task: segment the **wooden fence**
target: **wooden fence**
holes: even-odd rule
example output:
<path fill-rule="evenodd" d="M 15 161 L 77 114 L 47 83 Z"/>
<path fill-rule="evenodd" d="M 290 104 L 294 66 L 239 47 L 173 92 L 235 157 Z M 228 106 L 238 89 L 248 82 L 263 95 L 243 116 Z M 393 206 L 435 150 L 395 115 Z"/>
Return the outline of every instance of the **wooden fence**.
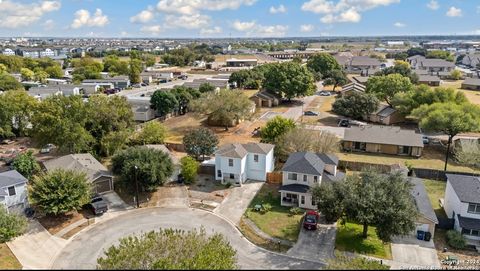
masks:
<path fill-rule="evenodd" d="M 283 173 L 281 172 L 270 172 L 272 173 L 267 173 L 267 181 L 265 182 L 272 184 L 281 184 L 283 179 Z"/>

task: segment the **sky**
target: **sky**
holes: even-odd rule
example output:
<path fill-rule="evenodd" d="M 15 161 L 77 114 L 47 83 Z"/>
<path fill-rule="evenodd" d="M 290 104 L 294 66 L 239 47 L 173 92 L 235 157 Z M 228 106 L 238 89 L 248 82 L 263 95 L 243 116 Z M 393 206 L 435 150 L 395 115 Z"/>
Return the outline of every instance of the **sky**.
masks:
<path fill-rule="evenodd" d="M 0 0 L 0 36 L 85 37 L 133 37 L 176 38 L 243 37 L 308 37 L 331 36 L 429 35 L 480 35 L 480 0 L 282 0 L 278 1 L 268 0 Z"/>

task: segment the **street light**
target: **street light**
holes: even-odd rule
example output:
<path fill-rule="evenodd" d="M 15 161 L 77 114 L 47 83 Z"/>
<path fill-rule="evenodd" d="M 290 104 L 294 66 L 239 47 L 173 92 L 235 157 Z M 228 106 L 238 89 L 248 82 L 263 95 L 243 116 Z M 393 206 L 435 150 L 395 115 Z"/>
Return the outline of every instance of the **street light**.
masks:
<path fill-rule="evenodd" d="M 139 205 L 139 198 L 138 183 L 137 172 L 138 168 L 135 164 L 134 168 L 135 170 L 135 182 L 136 194 L 135 198 L 136 196 L 136 202 L 137 208 L 141 207 Z"/>

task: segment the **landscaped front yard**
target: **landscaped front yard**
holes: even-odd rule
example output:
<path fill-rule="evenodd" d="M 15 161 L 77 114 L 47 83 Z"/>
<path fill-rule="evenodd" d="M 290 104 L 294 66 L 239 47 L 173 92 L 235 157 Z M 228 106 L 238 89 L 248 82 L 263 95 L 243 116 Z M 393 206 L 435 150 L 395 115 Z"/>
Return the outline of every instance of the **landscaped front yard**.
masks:
<path fill-rule="evenodd" d="M 277 185 L 265 183 L 251 203 L 245 214 L 251 221 L 255 223 L 257 227 L 270 236 L 291 241 L 296 241 L 298 237 L 302 215 L 290 215 L 289 210 L 291 208 L 280 206 L 280 195 L 278 191 L 279 186 Z M 273 207 L 269 212 L 265 213 L 254 211 L 253 209 L 255 205 L 265 204 L 268 203 Z"/>
<path fill-rule="evenodd" d="M 368 237 L 365 239 L 361 236 L 363 231 L 363 226 L 358 224 L 347 222 L 344 227 L 338 223 L 336 239 L 335 246 L 336 249 L 342 251 L 347 251 L 366 255 L 381 258 L 388 259 L 392 259 L 390 243 L 383 243 L 377 236 L 375 231 L 375 227 L 369 226 L 368 229 Z"/>
<path fill-rule="evenodd" d="M 14 255 L 5 243 L 0 243 L 0 270 L 9 269 L 22 269 L 22 267 Z"/>

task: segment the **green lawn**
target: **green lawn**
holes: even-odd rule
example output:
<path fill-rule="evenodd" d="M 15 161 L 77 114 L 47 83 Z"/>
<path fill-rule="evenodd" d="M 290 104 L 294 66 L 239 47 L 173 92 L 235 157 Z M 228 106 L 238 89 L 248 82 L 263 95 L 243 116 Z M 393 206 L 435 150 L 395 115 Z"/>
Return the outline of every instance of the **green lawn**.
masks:
<path fill-rule="evenodd" d="M 446 218 L 446 215 L 444 210 L 441 206 L 440 208 L 439 199 L 444 198 L 444 195 L 446 187 L 446 182 L 444 181 L 430 180 L 424 180 L 424 184 L 428 194 L 431 203 L 433 208 L 434 208 L 436 215 L 440 218 Z"/>
<path fill-rule="evenodd" d="M 363 226 L 358 224 L 352 223 L 346 223 L 345 227 L 338 223 L 336 241 L 335 246 L 337 250 L 344 251 L 348 251 L 380 258 L 388 259 L 392 259 L 390 243 L 384 244 L 377 236 L 375 231 L 375 227 L 368 227 L 368 237 L 365 239 L 362 238 Z"/>
<path fill-rule="evenodd" d="M 5 243 L 0 243 L 0 270 L 9 269 L 22 269 L 21 265 L 8 247 Z"/>
<path fill-rule="evenodd" d="M 259 228 L 270 236 L 286 240 L 297 241 L 300 228 L 300 221 L 303 215 L 296 215 L 292 216 L 288 213 L 290 208 L 280 206 L 280 195 L 278 191 L 278 185 L 264 184 L 261 189 L 251 203 L 245 214 L 250 220 L 256 224 L 258 228 Z M 272 205 L 272 210 L 264 214 L 253 210 L 253 207 L 258 204 L 264 204 L 268 203 Z"/>

